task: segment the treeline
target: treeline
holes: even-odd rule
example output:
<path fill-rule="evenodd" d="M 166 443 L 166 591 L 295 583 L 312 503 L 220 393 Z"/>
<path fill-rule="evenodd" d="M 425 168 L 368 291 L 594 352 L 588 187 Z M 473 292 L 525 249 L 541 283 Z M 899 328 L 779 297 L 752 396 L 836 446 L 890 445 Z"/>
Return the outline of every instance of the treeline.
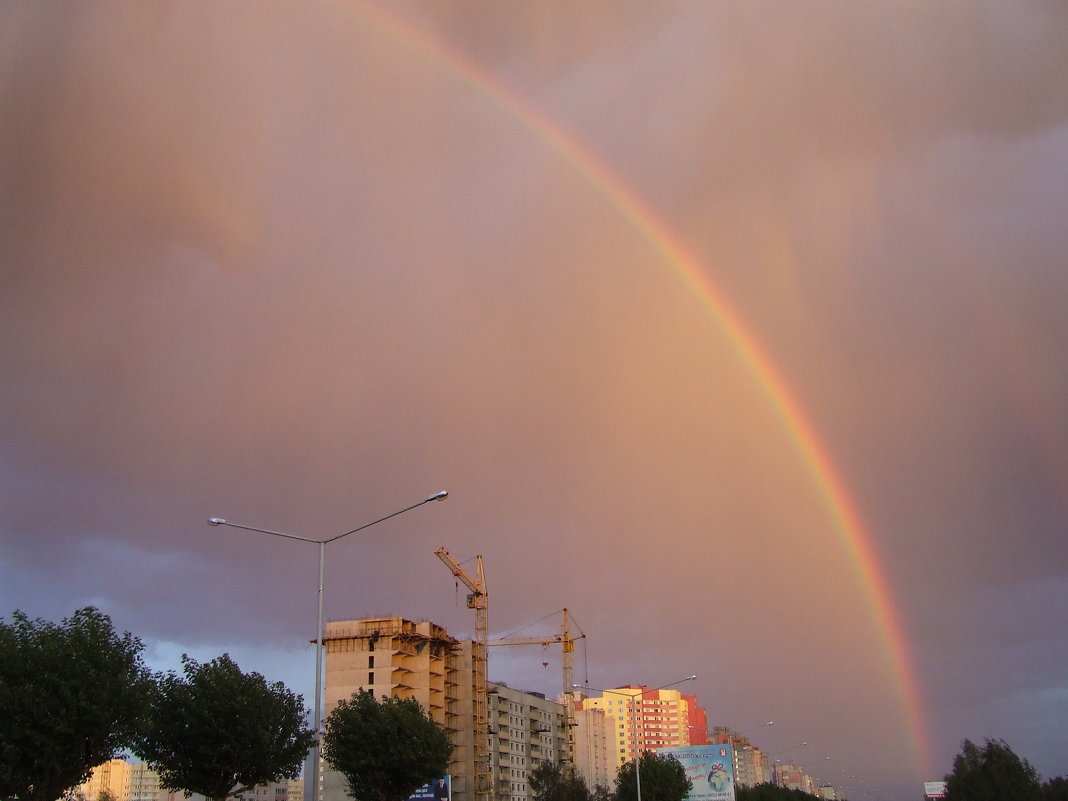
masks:
<path fill-rule="evenodd" d="M 1044 781 L 1028 760 L 1017 755 L 1004 740 L 987 738 L 981 747 L 967 739 L 963 741 L 961 752 L 955 757 L 952 772 L 946 776 L 946 801 L 999 801 L 1004 798 L 1013 801 L 1068 801 L 1068 778 L 1057 776 Z"/>
<path fill-rule="evenodd" d="M 108 615 L 86 606 L 58 624 L 14 612 L 9 620 L 0 619 L 0 801 L 58 801 L 87 779 L 94 767 L 130 751 L 158 772 L 162 789 L 198 794 L 219 801 L 264 784 L 297 777 L 317 734 L 304 724 L 309 715 L 301 696 L 255 672 L 245 674 L 226 653 L 204 664 L 183 655 L 181 672 L 152 673 L 144 664 L 142 640 L 129 633 L 117 634 Z M 340 703 L 323 723 L 322 757 L 346 778 L 350 795 L 358 801 L 403 801 L 422 785 L 446 772 L 452 748 L 446 729 L 430 719 L 415 700 L 381 699 L 364 692 Z"/>
<path fill-rule="evenodd" d="M 530 785 L 534 801 L 637 801 L 639 794 L 639 784 L 633 761 L 619 767 L 613 788 L 600 787 L 589 788 L 581 777 L 571 768 L 549 763 L 540 764 L 531 774 Z M 644 801 L 683 801 L 692 789 L 692 784 L 679 760 L 674 755 L 645 752 L 641 757 L 637 772 L 640 776 L 640 798 Z M 763 784 L 753 787 L 736 787 L 736 801 L 816 801 L 816 797 L 798 790 L 789 789 L 770 784 Z"/>

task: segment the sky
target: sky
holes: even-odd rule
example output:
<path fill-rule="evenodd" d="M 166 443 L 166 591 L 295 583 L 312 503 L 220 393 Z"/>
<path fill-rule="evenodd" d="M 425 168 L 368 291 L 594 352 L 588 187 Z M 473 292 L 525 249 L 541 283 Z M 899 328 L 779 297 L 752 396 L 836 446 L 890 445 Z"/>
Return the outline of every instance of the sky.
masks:
<path fill-rule="evenodd" d="M 904 801 L 947 773 L 963 739 L 1002 738 L 1045 777 L 1068 775 L 1068 224 L 1068 5 L 1046 0 L 585 3 L 263 2 L 112 4 L 2 2 L 0 19 L 0 611 L 58 620 L 89 604 L 141 638 L 156 670 L 229 652 L 244 667 L 313 695 L 317 547 L 207 523 L 210 516 L 316 539 L 331 537 L 448 489 L 449 500 L 421 506 L 327 547 L 324 604 L 328 621 L 390 614 L 437 622 L 460 638 L 474 633 L 464 590 L 432 552 L 443 545 L 469 570 L 484 556 L 491 636 L 553 634 L 565 606 L 581 634 L 574 678 L 595 687 L 668 684 L 685 676 L 714 724 L 751 732 L 757 745 L 862 799 Z M 558 647 L 492 648 L 489 677 L 555 697 L 562 685 Z"/>

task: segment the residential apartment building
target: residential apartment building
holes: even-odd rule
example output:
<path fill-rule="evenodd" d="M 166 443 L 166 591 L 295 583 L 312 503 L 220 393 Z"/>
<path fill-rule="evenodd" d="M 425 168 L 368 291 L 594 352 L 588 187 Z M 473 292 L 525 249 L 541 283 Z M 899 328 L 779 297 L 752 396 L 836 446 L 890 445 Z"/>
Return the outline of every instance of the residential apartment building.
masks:
<path fill-rule="evenodd" d="M 98 801 L 109 798 L 115 801 L 126 801 L 126 793 L 129 782 L 130 768 L 130 763 L 123 759 L 112 759 L 97 766 L 86 781 L 75 790 L 75 797 L 83 798 L 87 801 Z"/>
<path fill-rule="evenodd" d="M 160 788 L 159 774 L 142 761 L 115 759 L 97 766 L 86 781 L 75 790 L 74 797 L 90 801 L 99 801 L 103 798 L 113 801 L 207 801 L 202 795 L 196 794 L 187 797 L 183 791 L 170 791 Z M 241 794 L 240 801 L 286 801 L 295 784 L 301 794 L 294 801 L 302 801 L 303 780 L 292 782 L 283 781 L 254 788 Z"/>
<path fill-rule="evenodd" d="M 709 744 L 708 735 L 708 718 L 707 711 L 697 703 L 697 698 L 693 695 L 683 695 L 682 698 L 685 702 L 688 716 L 687 727 L 689 731 L 689 745 L 694 746 Z"/>
<path fill-rule="evenodd" d="M 712 736 L 713 742 L 719 744 L 730 744 L 732 748 L 734 773 L 736 784 L 743 786 L 753 786 L 770 781 L 770 769 L 767 755 L 757 746 L 752 743 L 749 737 L 724 726 L 718 726 L 713 729 Z"/>
<path fill-rule="evenodd" d="M 582 701 L 577 701 L 574 715 L 575 725 L 574 748 L 575 769 L 591 790 L 599 786 L 614 789 L 617 768 L 615 722 L 603 709 L 593 708 L 582 709 Z"/>
<path fill-rule="evenodd" d="M 773 781 L 776 785 L 790 789 L 795 789 L 815 796 L 817 788 L 815 780 L 805 772 L 803 768 L 792 762 L 780 762 L 776 761 L 772 770 Z"/>
<path fill-rule="evenodd" d="M 666 747 L 681 747 L 691 745 L 691 719 L 699 719 L 699 714 L 691 716 L 690 707 L 697 700 L 672 689 L 650 689 L 644 685 L 626 685 L 620 687 L 603 690 L 601 698 L 587 697 L 581 699 L 582 709 L 600 709 L 613 719 L 616 764 L 620 765 L 646 751 L 655 752 Z"/>
<path fill-rule="evenodd" d="M 531 796 L 528 776 L 540 765 L 546 763 L 561 763 L 566 757 L 565 709 L 562 704 L 546 699 L 543 694 L 521 691 L 499 682 L 490 684 L 489 699 L 490 746 L 495 801 L 528 801 Z"/>

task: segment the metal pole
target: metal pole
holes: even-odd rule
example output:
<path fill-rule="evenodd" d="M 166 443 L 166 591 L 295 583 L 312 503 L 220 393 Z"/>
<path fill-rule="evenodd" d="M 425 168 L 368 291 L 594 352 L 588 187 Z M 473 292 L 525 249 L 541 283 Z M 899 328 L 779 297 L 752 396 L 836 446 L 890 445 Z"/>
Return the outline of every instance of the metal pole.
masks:
<path fill-rule="evenodd" d="M 637 801 L 641 801 L 640 761 L 640 753 L 638 745 L 638 726 L 637 703 L 638 694 L 631 697 L 634 735 L 635 761 L 636 790 L 637 794 Z"/>
<path fill-rule="evenodd" d="M 319 542 L 319 560 L 317 616 L 316 663 L 314 714 L 315 738 L 311 753 L 312 760 L 311 771 L 311 789 L 305 787 L 305 801 L 318 801 L 319 797 L 320 769 L 320 740 L 322 732 L 322 683 L 323 661 L 323 607 L 324 585 L 324 564 L 325 542 Z"/>
<path fill-rule="evenodd" d="M 448 496 L 448 491 L 442 490 L 428 496 L 421 501 L 362 525 L 356 528 L 326 539 L 315 539 L 273 530 L 231 522 L 223 518 L 215 517 L 209 518 L 207 522 L 212 526 L 226 526 L 317 544 L 319 548 L 319 568 L 317 598 L 316 666 L 314 711 L 315 725 L 315 739 L 310 752 L 312 761 L 311 768 L 311 787 L 307 786 L 308 777 L 305 778 L 305 801 L 319 801 L 320 765 L 320 739 L 322 732 L 323 660 L 323 605 L 324 583 L 324 561 L 325 545 L 402 514 L 432 501 L 445 500 Z"/>

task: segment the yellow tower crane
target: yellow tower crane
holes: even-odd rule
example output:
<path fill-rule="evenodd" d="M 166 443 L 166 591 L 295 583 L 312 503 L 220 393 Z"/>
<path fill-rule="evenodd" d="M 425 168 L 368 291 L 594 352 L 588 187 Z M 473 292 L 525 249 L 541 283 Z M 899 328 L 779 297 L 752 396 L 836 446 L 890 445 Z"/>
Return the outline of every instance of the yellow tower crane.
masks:
<path fill-rule="evenodd" d="M 488 677 L 487 673 L 488 641 L 488 596 L 481 554 L 476 556 L 477 564 L 476 577 L 472 578 L 443 546 L 434 553 L 470 591 L 467 597 L 467 607 L 475 610 L 475 634 L 472 651 L 472 665 L 475 695 L 474 704 L 475 710 L 474 721 L 475 725 L 474 760 L 476 798 L 480 801 L 491 801 L 492 789 L 488 716 Z"/>
<path fill-rule="evenodd" d="M 585 638 L 584 632 L 574 639 L 571 634 L 568 609 L 564 608 L 562 612 L 562 622 L 560 634 L 502 638 L 489 643 L 489 646 L 544 645 L 560 643 L 562 647 L 563 697 L 565 709 L 565 759 L 568 765 L 574 765 L 574 735 L 575 721 L 573 671 L 573 656 L 575 639 Z"/>

